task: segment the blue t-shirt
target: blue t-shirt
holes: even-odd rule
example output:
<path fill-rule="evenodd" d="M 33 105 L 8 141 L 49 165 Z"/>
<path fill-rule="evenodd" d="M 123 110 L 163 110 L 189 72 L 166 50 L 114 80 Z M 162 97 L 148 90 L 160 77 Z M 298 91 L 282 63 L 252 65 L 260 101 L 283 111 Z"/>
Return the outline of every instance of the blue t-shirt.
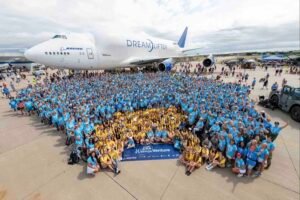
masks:
<path fill-rule="evenodd" d="M 245 163 L 243 159 L 241 158 L 236 158 L 235 161 L 236 167 L 242 169 L 246 168 L 245 167 Z"/>
<path fill-rule="evenodd" d="M 255 166 L 256 164 L 257 158 L 258 156 L 256 151 L 250 151 L 250 149 L 247 153 L 247 165 Z"/>
<path fill-rule="evenodd" d="M 166 130 L 162 130 L 164 131 L 161 131 L 161 137 L 165 139 L 166 138 L 168 137 L 168 132 Z"/>
<path fill-rule="evenodd" d="M 58 114 L 56 112 L 52 117 L 52 123 L 54 124 L 58 122 Z"/>
<path fill-rule="evenodd" d="M 147 132 L 147 137 L 150 138 L 154 137 L 154 135 L 152 131 L 148 131 L 150 132 Z"/>
<path fill-rule="evenodd" d="M 156 130 L 155 133 L 155 137 L 161 137 L 162 133 L 162 131 Z"/>
<path fill-rule="evenodd" d="M 93 166 L 96 166 L 97 164 L 97 162 L 95 158 L 93 159 L 92 159 L 91 155 L 87 160 L 87 163 Z"/>
<path fill-rule="evenodd" d="M 269 142 L 266 140 L 264 140 L 263 143 L 267 143 L 268 147 L 268 151 L 270 152 L 274 150 L 276 146 L 273 142 Z"/>
<path fill-rule="evenodd" d="M 75 140 L 75 144 L 81 146 L 83 145 L 83 136 L 81 134 L 77 134 L 79 135 L 76 135 Z"/>
<path fill-rule="evenodd" d="M 237 146 L 234 144 L 232 145 L 228 143 L 227 145 L 226 154 L 228 158 L 233 158 L 237 150 Z"/>
<path fill-rule="evenodd" d="M 224 139 L 220 140 L 219 139 L 218 147 L 220 150 L 220 151 L 224 152 L 226 145 L 226 140 Z"/>
<path fill-rule="evenodd" d="M 274 135 L 278 135 L 282 129 L 282 128 L 277 126 L 273 126 L 269 129 L 271 130 L 271 134 Z"/>
<path fill-rule="evenodd" d="M 62 126 L 63 124 L 64 126 L 64 119 L 62 115 L 60 118 L 59 116 L 58 123 L 58 124 Z"/>
<path fill-rule="evenodd" d="M 82 135 L 82 130 L 80 128 L 76 128 L 74 132 L 75 137 L 78 135 Z"/>
<path fill-rule="evenodd" d="M 241 154 L 243 158 L 245 156 L 247 152 L 245 151 L 247 150 L 241 147 L 238 147 L 237 152 Z"/>
<path fill-rule="evenodd" d="M 9 103 L 12 109 L 17 109 L 17 101 L 15 100 L 11 100 L 10 103 Z"/>
<path fill-rule="evenodd" d="M 74 127 L 74 123 L 72 120 L 71 122 L 67 122 L 66 127 L 67 125 L 67 130 L 68 132 L 73 131 Z"/>
<path fill-rule="evenodd" d="M 211 128 L 212 131 L 215 132 L 219 132 L 220 130 L 220 126 L 216 124 L 214 124 Z"/>
<path fill-rule="evenodd" d="M 195 127 L 196 129 L 200 129 L 204 127 L 204 122 L 202 121 L 198 121 Z"/>
<path fill-rule="evenodd" d="M 263 151 L 259 151 L 258 156 L 259 159 L 265 160 L 265 157 L 269 155 L 269 151 L 266 149 L 268 148 L 264 149 Z"/>
<path fill-rule="evenodd" d="M 87 149 L 91 149 L 95 148 L 95 145 L 92 143 L 90 143 L 88 138 L 84 140 L 86 141 L 85 142 Z"/>
<path fill-rule="evenodd" d="M 181 148 L 181 144 L 180 140 L 176 139 L 175 138 L 174 145 L 175 150 L 176 149 L 180 149 Z"/>

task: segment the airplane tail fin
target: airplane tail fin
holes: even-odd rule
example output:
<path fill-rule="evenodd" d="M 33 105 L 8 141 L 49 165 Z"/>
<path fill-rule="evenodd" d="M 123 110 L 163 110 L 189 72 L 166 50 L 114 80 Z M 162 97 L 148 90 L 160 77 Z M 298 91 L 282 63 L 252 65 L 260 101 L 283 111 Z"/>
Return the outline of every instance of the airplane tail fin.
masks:
<path fill-rule="evenodd" d="M 187 34 L 188 28 L 189 27 L 186 27 L 183 32 L 178 42 L 179 43 L 177 43 L 180 48 L 184 48 Z"/>

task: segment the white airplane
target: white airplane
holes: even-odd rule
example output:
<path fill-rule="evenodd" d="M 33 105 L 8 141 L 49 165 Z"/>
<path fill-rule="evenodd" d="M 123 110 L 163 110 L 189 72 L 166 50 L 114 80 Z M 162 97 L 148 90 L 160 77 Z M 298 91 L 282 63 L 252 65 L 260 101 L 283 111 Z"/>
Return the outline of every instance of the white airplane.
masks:
<path fill-rule="evenodd" d="M 0 71 L 4 71 L 10 68 L 10 65 L 7 63 L 2 63 L 4 64 L 0 64 Z"/>
<path fill-rule="evenodd" d="M 148 36 L 126 35 L 122 34 L 108 33 L 102 32 L 94 35 L 84 34 L 80 34 L 56 35 L 51 39 L 32 47 L 25 52 L 25 57 L 30 60 L 44 65 L 61 69 L 73 69 L 86 70 L 111 69 L 142 66 L 153 64 L 161 71 L 170 71 L 176 62 L 185 57 L 183 53 L 185 53 L 190 50 L 184 49 L 188 29 L 186 26 L 178 42 L 156 38 Z M 203 65 L 206 67 L 211 67 L 214 63 L 213 55 L 203 60 Z"/>
<path fill-rule="evenodd" d="M 24 56 L 24 53 L 25 49 L 19 48 L 0 48 L 0 71 L 3 71 L 11 69 L 29 69 L 29 71 L 31 67 L 37 65 L 31 61 L 27 60 Z"/>

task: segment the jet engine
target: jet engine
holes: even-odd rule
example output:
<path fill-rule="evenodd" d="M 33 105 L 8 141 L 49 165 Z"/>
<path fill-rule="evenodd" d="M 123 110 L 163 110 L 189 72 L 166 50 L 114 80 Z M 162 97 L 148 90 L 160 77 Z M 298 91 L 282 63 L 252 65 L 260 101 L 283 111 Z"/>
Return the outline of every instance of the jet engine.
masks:
<path fill-rule="evenodd" d="M 171 59 L 173 58 L 168 58 L 170 59 L 167 59 L 162 62 L 158 64 L 158 67 L 159 71 L 169 71 L 173 68 L 174 64 L 173 60 Z"/>
<path fill-rule="evenodd" d="M 214 57 L 211 53 L 207 58 L 204 59 L 202 64 L 204 65 L 202 66 L 209 67 L 213 66 L 215 62 Z"/>

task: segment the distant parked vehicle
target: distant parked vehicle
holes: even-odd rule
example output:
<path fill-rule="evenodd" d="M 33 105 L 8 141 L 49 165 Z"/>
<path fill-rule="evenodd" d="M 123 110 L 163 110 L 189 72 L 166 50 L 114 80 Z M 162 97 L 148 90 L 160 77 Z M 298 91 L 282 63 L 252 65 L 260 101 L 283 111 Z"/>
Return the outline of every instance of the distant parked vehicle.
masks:
<path fill-rule="evenodd" d="M 45 75 L 46 74 L 44 70 L 35 70 L 37 71 L 33 71 L 32 73 L 34 76 L 38 76 Z"/>
<path fill-rule="evenodd" d="M 270 101 L 273 105 L 278 107 L 282 110 L 287 112 L 290 113 L 292 119 L 298 122 L 300 122 L 300 88 L 296 88 L 286 85 L 280 90 L 282 91 L 271 91 L 270 95 L 269 96 Z"/>

